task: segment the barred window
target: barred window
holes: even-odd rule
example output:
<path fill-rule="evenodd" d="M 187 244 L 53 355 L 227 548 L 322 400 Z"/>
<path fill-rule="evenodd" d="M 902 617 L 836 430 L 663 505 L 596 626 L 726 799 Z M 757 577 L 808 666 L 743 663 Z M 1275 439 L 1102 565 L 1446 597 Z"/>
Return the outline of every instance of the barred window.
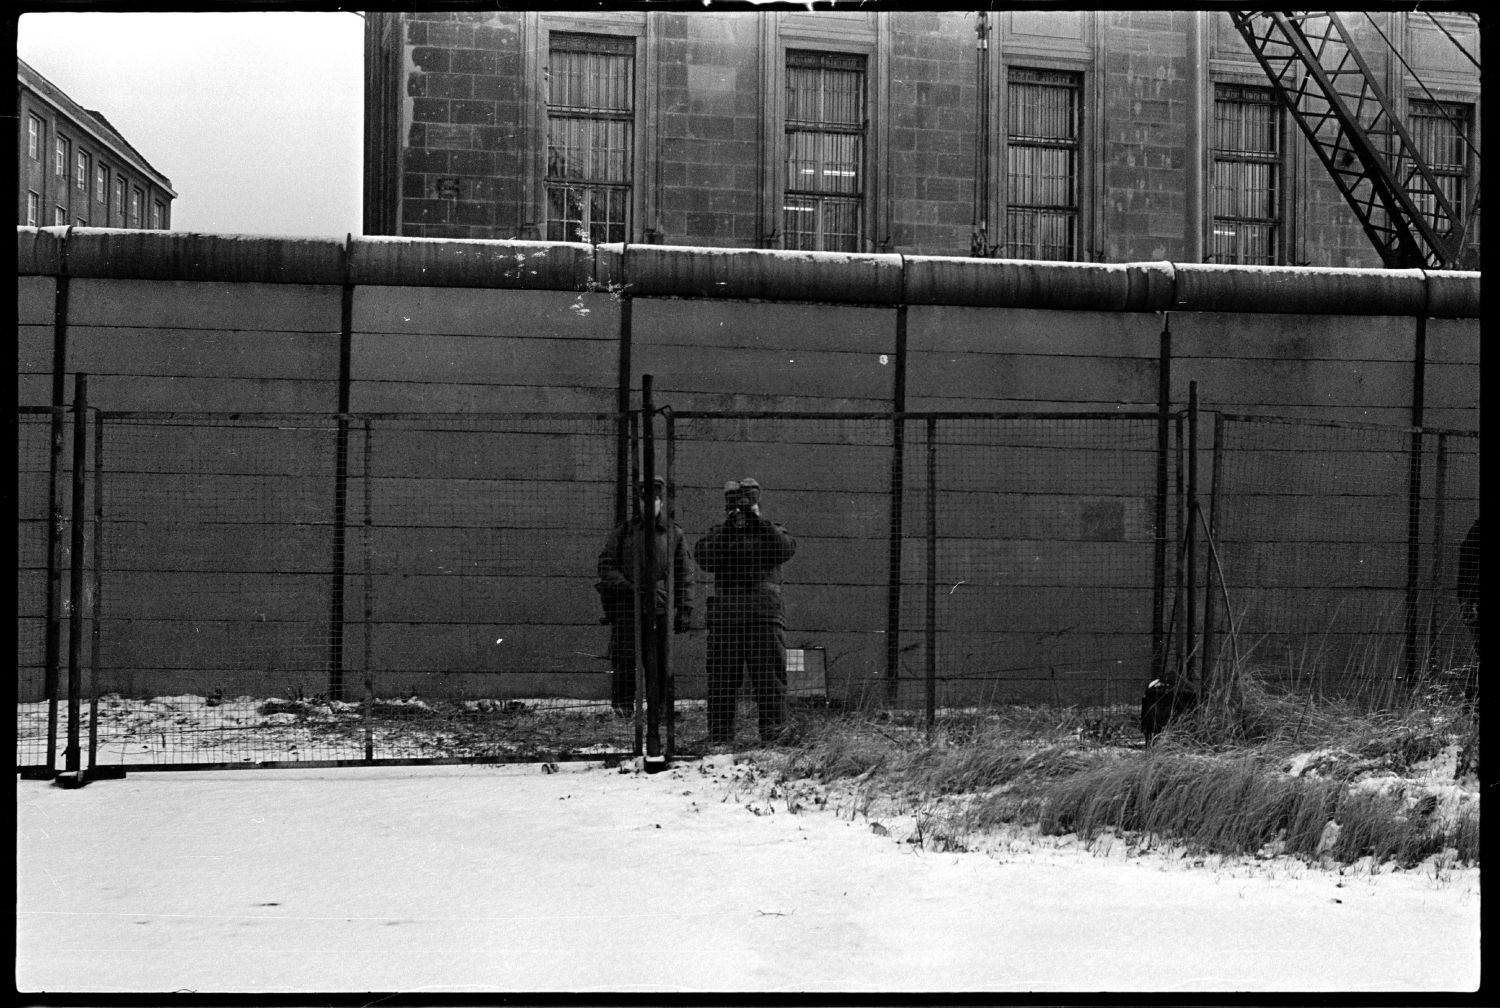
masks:
<path fill-rule="evenodd" d="M 1439 189 L 1457 216 L 1463 214 L 1469 180 L 1474 106 L 1464 103 L 1413 100 L 1409 104 L 1409 123 L 1413 141 L 1432 173 Z M 1435 199 L 1430 195 L 1413 193 L 1418 211 L 1426 216 L 1432 225 L 1447 230 L 1447 221 L 1440 222 Z"/>
<path fill-rule="evenodd" d="M 1279 197 L 1282 154 L 1280 109 L 1270 88 L 1216 84 L 1212 163 L 1212 214 L 1209 250 L 1211 262 L 1237 264 L 1274 264 L 1277 260 L 1281 224 Z"/>
<path fill-rule="evenodd" d="M 1002 253 L 1003 257 L 1045 260 L 1075 260 L 1078 251 L 1080 110 L 1082 74 L 1058 71 L 1012 68 L 1007 75 L 1007 209 Z"/>
<path fill-rule="evenodd" d="M 553 32 L 547 71 L 548 155 L 546 175 L 548 241 L 624 242 L 628 237 L 630 196 L 632 191 L 635 99 L 634 39 L 621 37 Z"/>
<path fill-rule="evenodd" d="M 866 129 L 866 65 L 864 56 L 788 50 L 786 73 L 786 153 L 783 207 L 783 246 L 791 250 L 859 251 L 862 246 Z"/>

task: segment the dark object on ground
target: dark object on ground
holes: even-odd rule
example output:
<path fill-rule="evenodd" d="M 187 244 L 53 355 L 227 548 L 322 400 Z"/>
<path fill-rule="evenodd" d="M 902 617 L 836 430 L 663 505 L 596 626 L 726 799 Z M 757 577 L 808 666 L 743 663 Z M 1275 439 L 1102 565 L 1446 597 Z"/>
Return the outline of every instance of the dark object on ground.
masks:
<path fill-rule="evenodd" d="M 1170 680 L 1154 679 L 1147 685 L 1141 701 L 1140 727 L 1148 746 L 1168 725 L 1174 718 L 1193 707 L 1198 702 L 1198 695 L 1191 685 Z"/>

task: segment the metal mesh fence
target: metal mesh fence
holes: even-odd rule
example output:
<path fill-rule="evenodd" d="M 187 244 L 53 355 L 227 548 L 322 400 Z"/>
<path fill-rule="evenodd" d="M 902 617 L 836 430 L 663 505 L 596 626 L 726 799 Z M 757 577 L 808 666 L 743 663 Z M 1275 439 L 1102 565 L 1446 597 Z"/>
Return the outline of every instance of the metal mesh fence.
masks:
<path fill-rule="evenodd" d="M 921 683 L 930 672 L 937 706 L 1010 703 L 1104 706 L 1135 701 L 1153 669 L 1158 535 L 1158 417 L 1142 415 L 1068 417 L 1034 416 L 936 418 L 906 421 L 901 621 L 902 682 Z"/>
<path fill-rule="evenodd" d="M 67 684 L 49 678 L 49 669 L 55 669 L 60 641 L 56 622 L 49 628 L 49 592 L 53 593 L 54 612 L 62 600 L 57 596 L 69 558 L 61 527 L 53 527 L 53 496 L 64 491 L 52 482 L 55 440 L 57 469 L 65 486 L 71 461 L 71 439 L 65 437 L 66 411 L 47 408 L 22 408 L 17 413 L 17 451 L 16 508 L 18 524 L 17 553 L 17 767 L 49 766 L 49 754 L 56 746 L 56 699 Z"/>
<path fill-rule="evenodd" d="M 1478 513 L 1479 439 L 1473 432 L 1445 432 L 1226 416 L 1221 421 L 1212 509 L 1215 516 L 1214 548 L 1223 582 L 1210 598 L 1225 614 L 1218 623 L 1233 635 L 1213 646 L 1221 661 L 1240 661 L 1269 680 L 1390 703 L 1430 675 L 1442 675 L 1471 661 L 1468 634 L 1458 617 L 1454 582 L 1459 544 Z"/>
<path fill-rule="evenodd" d="M 635 414 L 99 414 L 78 539 L 50 519 L 49 498 L 65 504 L 72 460 L 69 413 L 23 409 L 18 418 L 18 767 L 54 765 L 70 726 L 61 627 L 88 627 L 78 724 L 101 766 L 164 767 L 556 758 L 641 751 L 643 643 L 631 628 L 647 598 L 655 603 L 676 708 L 666 730 L 669 750 L 776 737 L 799 706 L 961 709 L 1006 703 L 1106 707 L 1135 704 L 1147 678 L 1198 648 L 1297 687 L 1368 692 L 1475 667 L 1478 655 L 1455 596 L 1460 544 L 1478 513 L 1478 435 L 1219 415 L 1205 506 L 1213 532 L 1190 554 L 1183 419 L 1144 414 L 662 413 L 654 470 L 665 478 L 664 510 L 681 529 L 656 536 L 657 591 L 647 593 L 638 518 L 653 498 L 626 493 L 645 474 Z M 89 580 L 68 589 L 72 549 L 81 548 Z M 1187 614 L 1207 607 L 1202 637 Z"/>
<path fill-rule="evenodd" d="M 679 696 L 705 697 L 710 739 L 773 737 L 786 722 L 788 704 L 820 703 L 831 695 L 858 698 L 881 682 L 886 660 L 891 534 L 892 423 L 889 417 L 821 414 L 745 415 L 680 413 L 671 418 L 668 453 L 676 516 L 691 541 L 706 632 L 677 638 L 672 656 Z"/>
<path fill-rule="evenodd" d="M 617 426 L 611 415 L 354 416 L 173 414 L 105 416 L 101 645 L 94 685 L 101 696 L 97 729 L 100 764 L 226 765 L 387 760 L 497 759 L 629 749 L 628 731 L 597 698 L 608 671 L 593 586 L 596 554 L 613 521 Z"/>

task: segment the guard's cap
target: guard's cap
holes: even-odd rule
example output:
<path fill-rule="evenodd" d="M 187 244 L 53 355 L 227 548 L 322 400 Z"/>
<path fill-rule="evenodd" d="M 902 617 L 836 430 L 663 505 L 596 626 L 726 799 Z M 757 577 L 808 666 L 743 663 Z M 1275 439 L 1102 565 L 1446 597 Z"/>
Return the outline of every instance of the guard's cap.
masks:
<path fill-rule="evenodd" d="M 761 492 L 760 484 L 754 479 L 748 477 L 737 480 L 731 480 L 725 483 L 724 494 L 727 502 L 753 504 L 758 502 Z"/>

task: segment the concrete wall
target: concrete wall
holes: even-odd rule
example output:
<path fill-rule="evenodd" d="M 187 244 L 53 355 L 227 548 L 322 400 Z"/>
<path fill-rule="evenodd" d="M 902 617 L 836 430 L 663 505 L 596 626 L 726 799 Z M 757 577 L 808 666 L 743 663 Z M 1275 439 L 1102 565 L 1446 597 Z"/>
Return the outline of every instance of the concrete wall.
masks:
<path fill-rule="evenodd" d="M 612 412 L 651 373 L 657 402 L 676 411 L 678 515 L 694 541 L 714 516 L 723 479 L 754 474 L 766 487 L 766 509 L 799 537 L 799 555 L 786 571 L 791 642 L 828 647 L 832 689 L 857 693 L 886 668 L 893 436 L 887 410 L 1002 411 L 1018 417 L 968 429 L 955 419 L 937 448 L 938 498 L 927 496 L 924 426 L 904 427 L 901 666 L 914 676 L 924 667 L 925 520 L 930 499 L 939 519 L 938 579 L 951 588 L 938 607 L 939 659 L 946 673 L 1007 669 L 1016 695 L 1077 697 L 1111 682 L 1133 691 L 1149 654 L 1155 455 L 1153 420 L 1053 421 L 1047 413 L 1151 414 L 1164 381 L 1176 410 L 1195 381 L 1209 432 L 1214 411 L 1349 422 L 1410 423 L 1419 379 L 1429 422 L 1478 428 L 1478 274 L 1023 263 L 959 259 L 384 238 L 335 243 L 252 237 L 19 228 L 18 233 L 18 396 L 22 405 L 52 402 L 54 370 L 89 373 L 90 404 L 102 409 L 319 413 L 318 421 L 215 434 L 186 427 L 118 430 L 105 447 L 110 471 L 138 452 L 130 500 L 106 485 L 112 540 L 102 664 L 123 688 L 170 693 L 228 677 L 247 691 L 317 686 L 329 656 L 337 412 L 410 415 L 353 426 L 347 444 L 346 667 L 357 667 L 367 646 L 383 681 L 430 692 L 603 694 L 603 637 L 591 589 L 594 557 L 613 519 L 616 463 Z M 1316 538 L 1369 535 L 1388 591 L 1403 585 L 1399 541 L 1364 528 L 1357 508 L 1329 511 Z M 1467 490 L 1446 520 L 1454 543 L 1477 507 L 1477 453 L 1453 453 L 1448 481 Z M 1315 457 L 1254 472 L 1320 507 L 1322 463 Z M 23 551 L 21 620 L 41 626 L 45 554 Z M 1407 482 L 1399 444 L 1373 461 L 1398 516 Z M 800 419 L 695 419 L 693 411 L 804 410 Z M 693 690 L 702 634 L 679 639 L 682 682 Z M 1256 570 L 1256 541 L 1279 534 L 1264 521 L 1244 543 L 1239 569 Z M 17 661 L 35 670 L 38 634 L 28 631 Z M 31 507 L 20 517 L 44 544 L 44 516 Z M 947 686 L 956 701 L 999 687 Z M 357 588 L 376 584 L 367 622 Z M 1205 433 L 1201 465 L 1206 483 L 1212 445 Z"/>

